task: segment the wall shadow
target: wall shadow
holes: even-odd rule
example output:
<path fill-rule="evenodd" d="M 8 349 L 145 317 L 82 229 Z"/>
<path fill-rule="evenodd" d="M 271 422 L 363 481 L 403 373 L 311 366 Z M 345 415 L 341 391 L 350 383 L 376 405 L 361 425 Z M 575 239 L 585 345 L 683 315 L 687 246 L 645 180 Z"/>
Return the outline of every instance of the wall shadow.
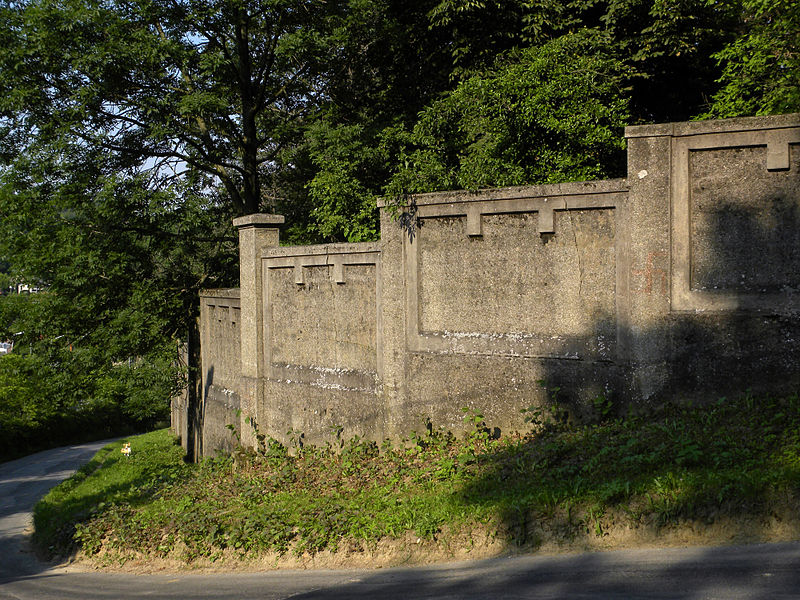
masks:
<path fill-rule="evenodd" d="M 765 546 L 695 549 L 661 549 L 653 551 L 613 552 L 564 556 L 506 558 L 420 568 L 394 569 L 358 577 L 353 581 L 335 586 L 321 586 L 312 592 L 293 595 L 297 599 L 344 600 L 381 597 L 389 600 L 407 598 L 457 598 L 461 599 L 496 598 L 535 598 L 545 600 L 573 598 L 695 600 L 706 598 L 747 598 L 751 600 L 772 600 L 776 598 L 791 598 L 800 585 L 800 571 L 795 568 L 800 556 L 800 544 L 781 544 Z"/>
<path fill-rule="evenodd" d="M 766 198 L 755 212 L 736 202 L 719 202 L 696 227 L 705 247 L 696 250 L 692 289 L 729 298 L 748 298 L 748 302 L 722 310 L 672 311 L 656 321 L 650 329 L 618 330 L 618 359 L 578 373 L 569 361 L 543 359 L 544 381 L 554 411 L 544 433 L 483 457 L 485 473 L 479 480 L 459 491 L 453 501 L 467 504 L 517 502 L 504 513 L 501 526 L 514 544 L 535 548 L 542 541 L 574 536 L 592 538 L 594 527 L 601 538 L 612 513 L 628 511 L 631 498 L 645 516 L 640 524 L 657 538 L 662 527 L 691 521 L 696 528 L 719 523 L 722 516 L 735 517 L 728 527 L 729 538 L 752 541 L 769 540 L 778 522 L 800 504 L 800 461 L 780 458 L 784 450 L 794 457 L 800 427 L 800 284 L 800 205 L 779 194 Z M 597 454 L 611 453 L 619 458 L 620 472 L 592 472 L 593 456 L 577 460 L 580 448 Z M 596 337 L 607 334 L 610 322 L 599 321 L 593 334 L 564 341 L 564 355 L 590 346 Z M 589 509 L 602 516 L 576 519 L 569 514 L 575 498 L 588 498 Z M 592 424 L 613 421 L 620 437 L 598 438 Z M 702 488 L 691 475 L 695 470 L 720 476 L 715 488 Z M 781 485 L 790 489 L 774 489 L 757 469 L 781 471 Z M 783 535 L 800 540 L 800 518 L 781 524 Z M 672 506 L 660 506 L 648 513 L 648 488 L 658 498 L 671 497 Z M 634 481 L 640 489 L 637 499 L 624 489 L 624 481 Z M 757 466 L 761 451 L 769 451 L 772 463 Z M 749 424 L 736 414 L 750 415 Z M 793 446 L 788 450 L 780 445 L 785 441 Z M 558 451 L 550 451 L 558 439 Z"/>

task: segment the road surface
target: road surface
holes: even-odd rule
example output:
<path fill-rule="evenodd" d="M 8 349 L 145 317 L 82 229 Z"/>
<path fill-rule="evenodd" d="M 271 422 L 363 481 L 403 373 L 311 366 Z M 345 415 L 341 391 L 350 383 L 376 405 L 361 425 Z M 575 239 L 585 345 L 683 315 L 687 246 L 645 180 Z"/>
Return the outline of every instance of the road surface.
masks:
<path fill-rule="evenodd" d="M 94 443 L 48 451 L 0 465 L 0 599 L 29 600 L 79 600 L 143 598 L 171 600 L 197 599 L 248 600 L 309 599 L 331 600 L 372 599 L 386 600 L 439 598 L 444 599 L 586 599 L 767 600 L 800 599 L 800 543 L 767 544 L 729 547 L 632 550 L 574 555 L 513 557 L 424 567 L 379 570 L 287 571 L 244 574 L 198 574 L 136 575 L 73 571 L 67 568 L 39 563 L 26 549 L 32 506 L 46 491 L 89 459 L 104 443 Z"/>

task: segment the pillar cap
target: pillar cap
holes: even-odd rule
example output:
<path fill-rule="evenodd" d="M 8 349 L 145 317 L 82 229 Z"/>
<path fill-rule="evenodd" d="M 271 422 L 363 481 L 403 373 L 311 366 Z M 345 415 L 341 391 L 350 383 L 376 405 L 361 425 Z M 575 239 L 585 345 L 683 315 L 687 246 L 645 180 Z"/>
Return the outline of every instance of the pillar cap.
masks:
<path fill-rule="evenodd" d="M 259 213 L 255 213 L 233 219 L 233 226 L 239 229 L 246 228 L 262 228 L 282 224 L 286 221 L 283 215 Z"/>

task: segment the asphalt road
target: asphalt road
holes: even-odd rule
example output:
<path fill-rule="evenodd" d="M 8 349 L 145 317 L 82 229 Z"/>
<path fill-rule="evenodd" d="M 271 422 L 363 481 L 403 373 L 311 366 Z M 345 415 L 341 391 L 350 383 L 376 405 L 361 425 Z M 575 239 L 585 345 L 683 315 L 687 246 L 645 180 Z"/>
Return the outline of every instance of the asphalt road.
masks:
<path fill-rule="evenodd" d="M 800 543 L 768 544 L 734 547 L 657 549 L 554 556 L 530 556 L 457 563 L 429 567 L 362 571 L 286 571 L 246 574 L 180 575 L 134 575 L 76 572 L 63 567 L 39 563 L 26 548 L 32 506 L 41 495 L 91 457 L 103 444 L 94 443 L 49 451 L 0 465 L 0 599 L 39 600 L 77 600 L 143 598 L 166 599 L 206 598 L 239 600 L 316 599 L 366 599 L 395 600 L 412 598 L 473 599 L 680 599 L 761 600 L 800 599 Z"/>

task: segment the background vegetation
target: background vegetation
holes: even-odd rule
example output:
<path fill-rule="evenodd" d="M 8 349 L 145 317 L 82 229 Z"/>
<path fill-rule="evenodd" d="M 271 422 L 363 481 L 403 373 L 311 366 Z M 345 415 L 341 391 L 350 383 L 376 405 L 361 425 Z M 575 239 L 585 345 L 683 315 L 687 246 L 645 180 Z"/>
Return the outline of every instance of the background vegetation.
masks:
<path fill-rule="evenodd" d="M 636 123 L 800 111 L 800 4 L 788 0 L 150 0 L 2 0 L 0 12 L 0 288 L 17 281 L 47 290 L 27 298 L 0 297 L 0 339 L 16 341 L 15 357 L 0 357 L 0 458 L 31 447 L 33 439 L 63 442 L 33 425 L 96 412 L 96 421 L 145 426 L 164 416 L 168 399 L 188 373 L 176 360 L 178 343 L 189 338 L 198 311 L 198 289 L 236 285 L 236 246 L 230 218 L 255 211 L 275 211 L 288 217 L 283 239 L 292 243 L 372 240 L 379 234 L 375 200 L 381 194 L 402 203 L 407 193 L 616 176 L 624 173 L 623 125 Z"/>

